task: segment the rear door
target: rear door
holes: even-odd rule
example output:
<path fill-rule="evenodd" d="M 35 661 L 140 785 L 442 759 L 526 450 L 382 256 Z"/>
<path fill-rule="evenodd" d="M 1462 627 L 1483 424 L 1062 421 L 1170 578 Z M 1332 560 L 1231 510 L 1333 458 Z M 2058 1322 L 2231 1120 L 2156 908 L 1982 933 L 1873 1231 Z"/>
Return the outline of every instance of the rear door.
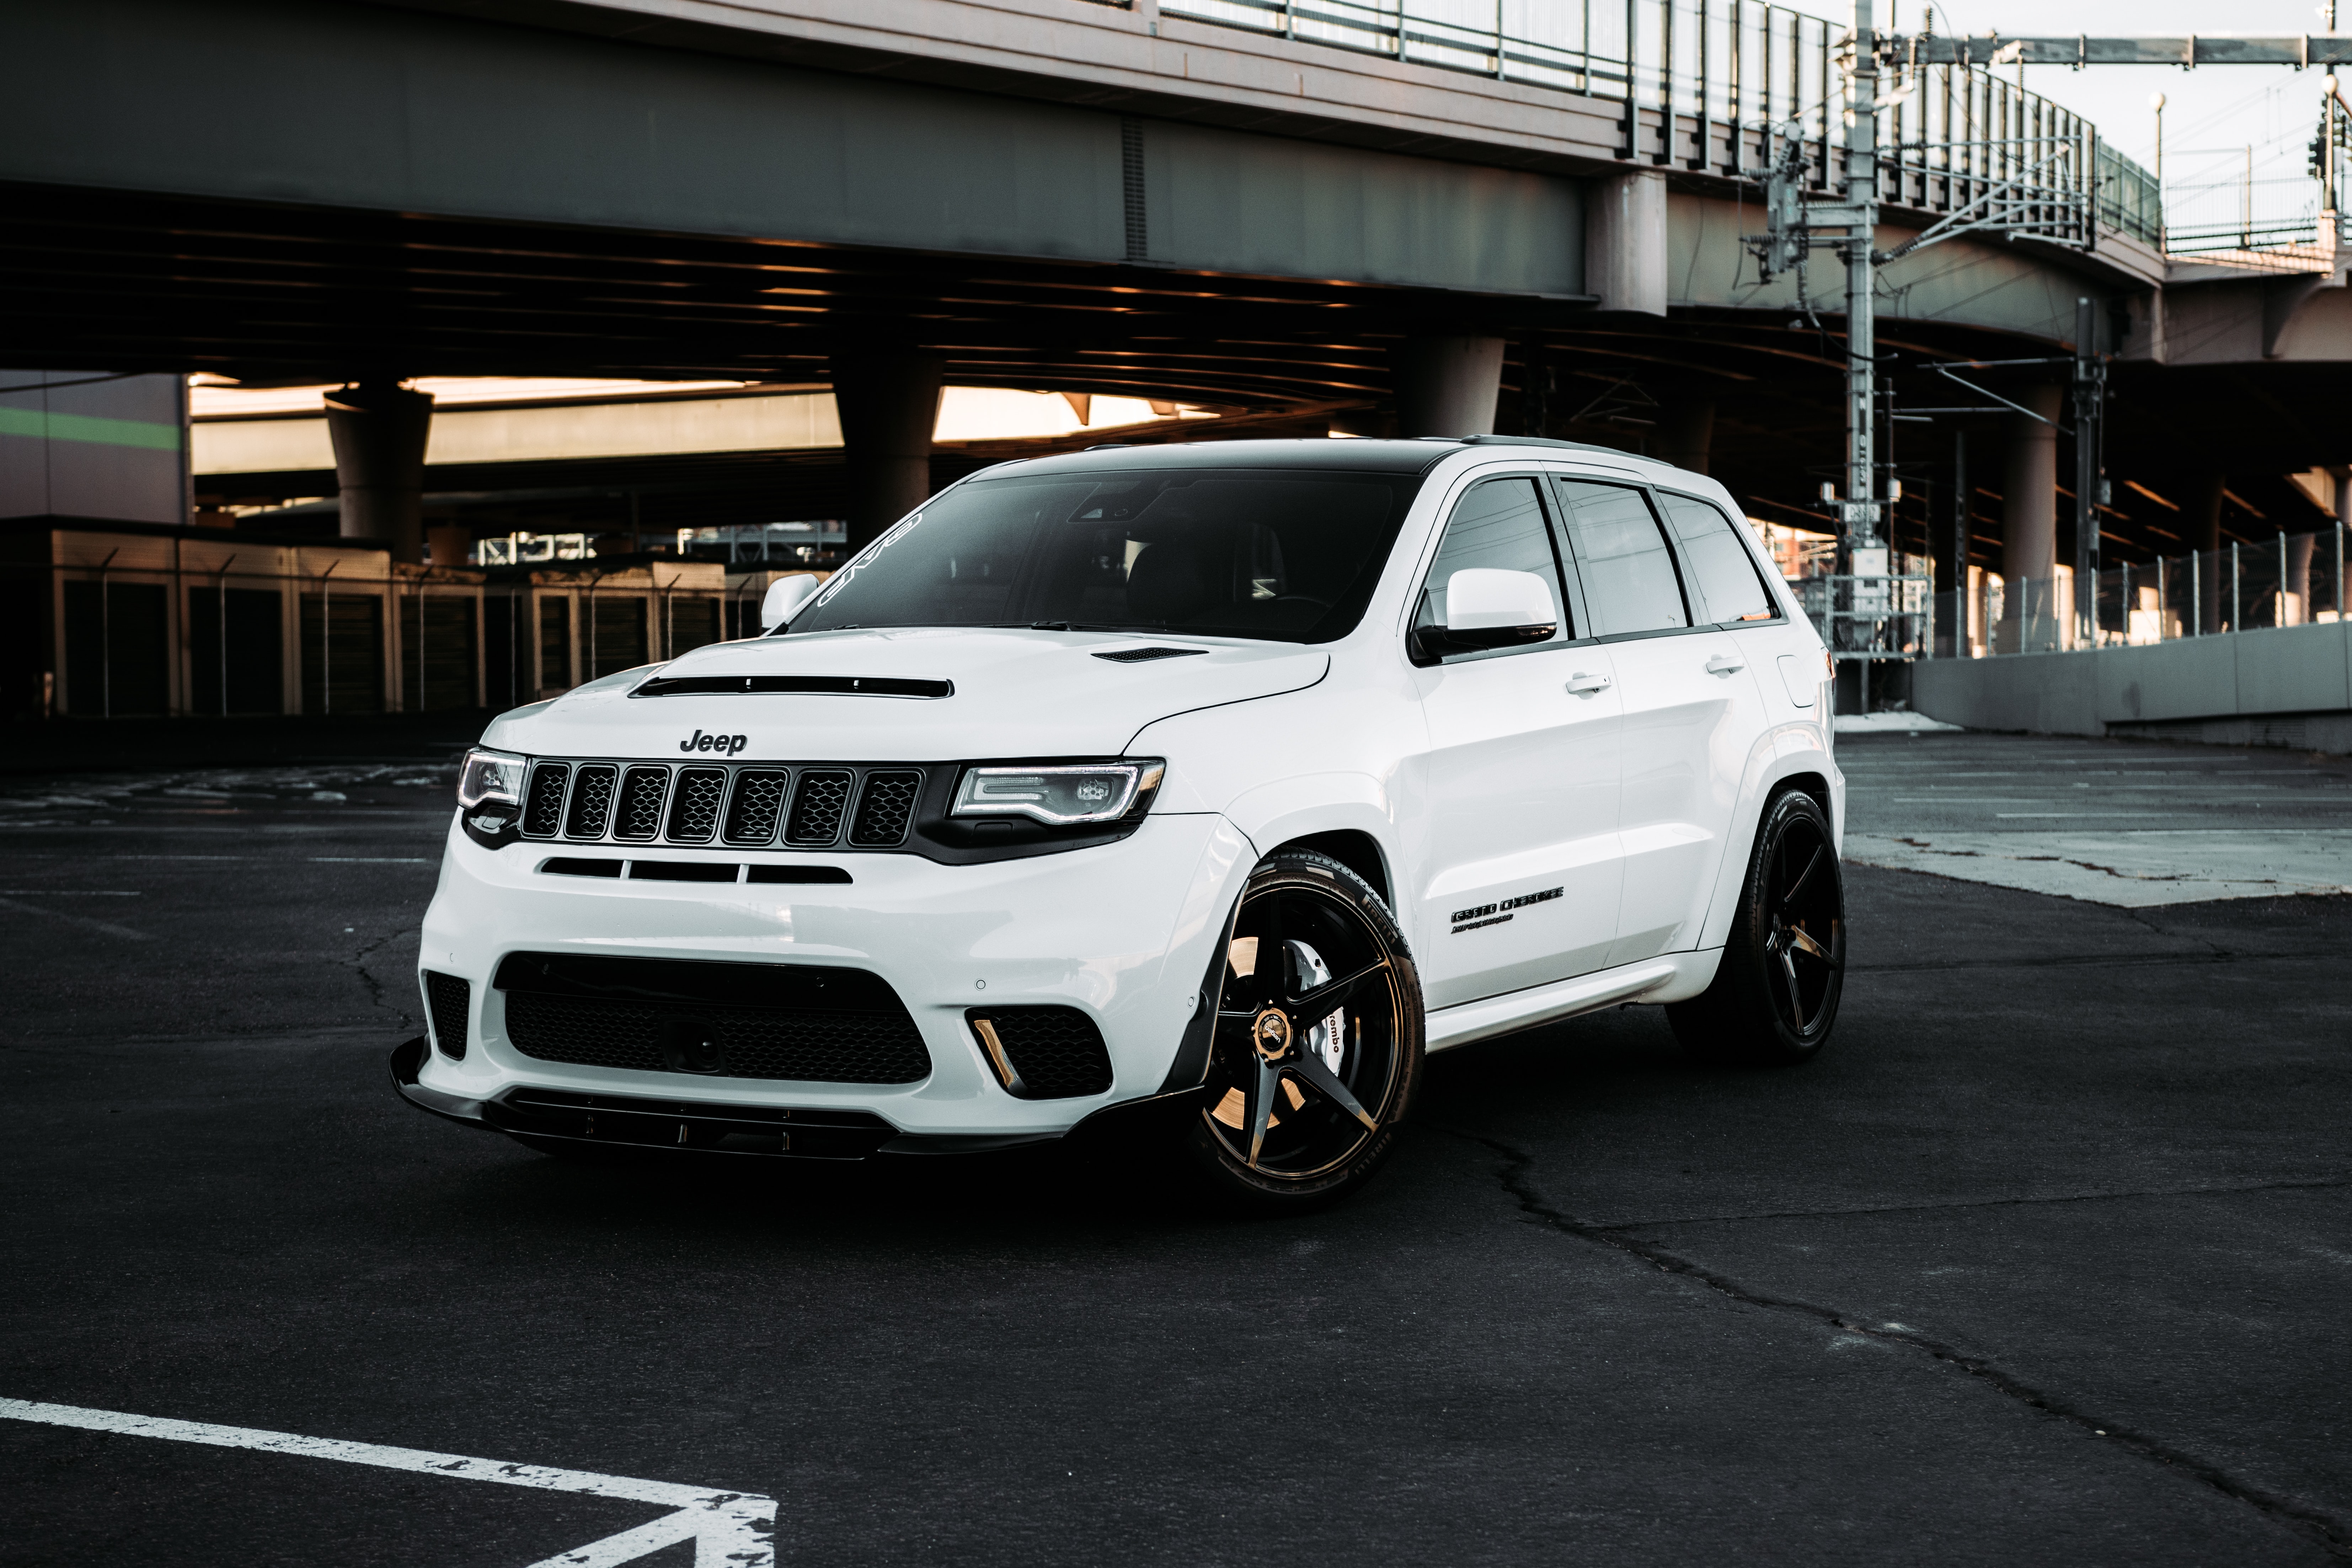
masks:
<path fill-rule="evenodd" d="M 1572 570 L 1579 575 L 1591 628 L 1611 657 L 1623 701 L 1620 831 L 1625 867 L 1616 931 L 1606 963 L 1625 963 L 1694 946 L 1727 845 L 1747 760 L 1767 721 L 1748 657 L 1732 633 L 1710 622 L 1711 611 L 1689 584 L 1650 491 L 1643 486 L 1559 475 L 1553 480 Z"/>
<path fill-rule="evenodd" d="M 1783 614 L 1739 533 L 1747 526 L 1727 517 L 1715 501 L 1661 489 L 1656 495 L 1683 561 L 1694 597 L 1704 605 L 1701 617 L 1729 632 L 1746 655 L 1767 710 L 1777 721 L 1796 719 L 1827 722 L 1827 667 L 1811 629 Z"/>
<path fill-rule="evenodd" d="M 1443 624 L 1446 584 L 1454 571 L 1475 566 L 1532 572 L 1550 584 L 1560 616 L 1552 639 L 1531 647 L 1450 655 L 1415 668 L 1429 733 L 1430 837 L 1417 888 L 1418 959 L 1429 1007 L 1444 1007 L 1572 976 L 1604 965 L 1613 941 L 1622 890 L 1617 832 L 1619 700 L 1607 650 L 1584 635 L 1560 569 L 1547 488 L 1538 475 L 1479 479 L 1454 504 L 1416 608 L 1415 626 Z"/>

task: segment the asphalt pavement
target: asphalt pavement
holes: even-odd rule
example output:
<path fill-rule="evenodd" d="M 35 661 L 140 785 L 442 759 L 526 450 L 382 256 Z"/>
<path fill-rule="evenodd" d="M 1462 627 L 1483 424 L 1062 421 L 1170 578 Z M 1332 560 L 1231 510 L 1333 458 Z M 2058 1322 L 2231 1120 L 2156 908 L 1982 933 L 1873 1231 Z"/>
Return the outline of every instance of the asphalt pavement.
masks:
<path fill-rule="evenodd" d="M 1108 1152 L 814 1165 L 577 1168 L 418 1114 L 392 1098 L 383 1058 L 419 1026 L 413 953 L 446 819 L 446 739 L 394 731 L 374 757 L 26 775 L 0 781 L 0 930 L 14 973 L 0 1042 L 12 1135 L 0 1151 L 0 1397 L 772 1496 L 782 1563 L 2320 1563 L 2352 1557 L 2352 1174 L 2347 1171 L 2348 897 L 2245 898 L 2134 909 L 1869 865 L 1848 869 L 1853 970 L 1835 1040 L 1804 1069 L 1722 1072 L 1684 1061 L 1655 1009 L 1622 1009 L 1433 1058 L 1419 1122 L 1380 1180 L 1343 1207 L 1286 1222 L 1225 1217 Z M 0 1563 L 530 1565 L 660 1514 L 633 1494 L 478 1484 L 461 1473 L 0 1419 Z M 2001 736 L 1844 739 L 1857 826 L 1958 828 L 1907 801 L 1990 759 L 2046 774 L 2050 744 Z M 634 1561 L 691 1563 L 683 1544 Z"/>

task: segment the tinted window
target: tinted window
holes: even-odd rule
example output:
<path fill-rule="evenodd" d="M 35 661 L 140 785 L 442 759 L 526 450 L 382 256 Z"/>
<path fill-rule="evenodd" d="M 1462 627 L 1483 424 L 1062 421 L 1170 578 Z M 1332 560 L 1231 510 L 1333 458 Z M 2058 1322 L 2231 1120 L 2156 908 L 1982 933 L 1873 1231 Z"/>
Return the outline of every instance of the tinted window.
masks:
<path fill-rule="evenodd" d="M 1075 629 L 1152 630 L 1312 643 L 1343 637 L 1360 619 L 1419 482 L 1418 476 L 1197 469 L 1066 474 L 978 481 L 950 489 L 896 529 L 862 563 L 835 577 L 790 626 L 796 633 L 852 627 L 1066 625 Z"/>
<path fill-rule="evenodd" d="M 1559 628 L 1552 640 L 1564 640 L 1572 634 L 1566 615 L 1559 610 L 1564 601 L 1556 560 L 1536 481 L 1531 477 L 1485 480 L 1473 487 L 1455 507 L 1429 574 L 1414 623 L 1418 627 L 1444 624 L 1447 586 L 1454 572 L 1467 568 L 1490 568 L 1531 573 L 1542 577 L 1550 592 Z"/>
<path fill-rule="evenodd" d="M 1664 493 L 1660 499 L 1678 543 L 1695 597 L 1700 601 L 1699 613 L 1705 619 L 1722 624 L 1769 618 L 1775 613 L 1767 591 L 1732 523 L 1713 505 L 1692 498 Z"/>
<path fill-rule="evenodd" d="M 1564 505 L 1564 521 L 1584 591 L 1592 636 L 1608 636 L 1689 626 L 1675 567 L 1665 539 L 1642 491 L 1626 487 L 1565 479 L 1557 482 Z"/>

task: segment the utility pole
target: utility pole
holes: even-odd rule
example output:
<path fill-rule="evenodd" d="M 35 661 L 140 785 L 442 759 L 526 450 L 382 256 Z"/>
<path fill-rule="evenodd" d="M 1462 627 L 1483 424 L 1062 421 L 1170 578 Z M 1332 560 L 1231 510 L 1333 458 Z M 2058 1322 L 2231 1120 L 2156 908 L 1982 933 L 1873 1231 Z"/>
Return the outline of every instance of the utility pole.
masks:
<path fill-rule="evenodd" d="M 1875 132 L 1878 113 L 1876 49 L 1872 0 L 1853 0 L 1852 57 L 1845 116 L 1846 165 L 1843 204 L 1846 221 L 1848 445 L 1844 517 L 1851 548 L 1874 548 L 1880 544 L 1879 486 L 1875 460 L 1874 247 L 1877 214 L 1878 174 Z"/>

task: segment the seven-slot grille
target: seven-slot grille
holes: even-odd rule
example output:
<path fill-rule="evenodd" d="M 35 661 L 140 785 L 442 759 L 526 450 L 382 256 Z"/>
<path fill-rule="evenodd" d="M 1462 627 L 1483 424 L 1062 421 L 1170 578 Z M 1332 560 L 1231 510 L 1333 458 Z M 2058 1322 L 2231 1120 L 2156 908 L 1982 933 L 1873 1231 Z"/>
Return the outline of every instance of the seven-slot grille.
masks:
<path fill-rule="evenodd" d="M 896 848 L 906 841 L 925 780 L 920 769 L 838 766 L 785 767 L 770 764 L 637 763 L 541 761 L 531 766 L 520 826 L 525 838 L 759 847 L 779 845 L 794 848 Z"/>

